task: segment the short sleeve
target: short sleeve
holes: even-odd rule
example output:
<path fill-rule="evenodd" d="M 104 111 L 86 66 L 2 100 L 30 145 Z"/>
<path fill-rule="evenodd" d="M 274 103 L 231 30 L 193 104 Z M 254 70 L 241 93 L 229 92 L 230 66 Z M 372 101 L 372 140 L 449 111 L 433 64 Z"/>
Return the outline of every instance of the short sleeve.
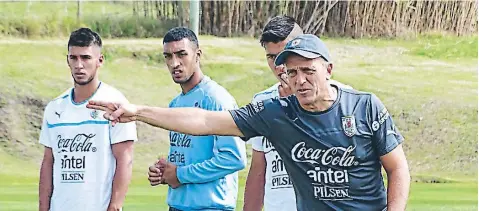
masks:
<path fill-rule="evenodd" d="M 264 137 L 262 136 L 256 136 L 258 137 L 254 137 L 248 140 L 248 143 L 251 144 L 252 148 L 257 151 L 263 152 L 264 151 L 263 146 L 263 141 Z M 251 103 L 255 104 L 261 101 L 257 96 L 259 95 L 255 95 L 252 100 Z"/>
<path fill-rule="evenodd" d="M 370 102 L 371 110 L 370 108 L 371 122 L 371 128 L 373 132 L 373 142 L 377 151 L 380 156 L 386 155 L 393 150 L 400 144 L 404 141 L 403 137 L 395 126 L 394 122 L 387 109 L 379 99 L 379 98 L 372 93 Z"/>
<path fill-rule="evenodd" d="M 136 123 L 134 122 L 130 122 L 128 123 L 120 123 L 113 126 L 110 125 L 110 135 L 111 139 L 110 140 L 110 144 L 114 144 L 130 140 L 135 141 L 137 141 L 137 136 Z"/>
<path fill-rule="evenodd" d="M 137 135 L 136 122 L 132 121 L 134 122 L 123 123 L 119 123 L 114 126 L 113 127 L 110 123 L 110 144 L 114 144 L 126 141 L 136 141 L 138 140 Z M 125 97 L 121 95 L 119 100 L 122 102 L 128 102 L 128 101 Z"/>
<path fill-rule="evenodd" d="M 256 136 L 258 137 L 254 137 L 248 141 L 252 142 L 251 143 L 252 148 L 257 151 L 263 152 L 264 151 L 263 146 L 263 140 L 266 138 L 262 136 Z"/>
<path fill-rule="evenodd" d="M 39 143 L 47 147 L 51 148 L 51 138 L 49 134 L 49 131 L 47 119 L 47 111 L 48 105 L 44 112 L 43 117 L 41 129 L 39 139 Z"/>
<path fill-rule="evenodd" d="M 253 137 L 260 136 L 264 136 L 268 137 L 270 133 L 270 126 L 269 122 L 273 118 L 270 118 L 272 113 L 279 109 L 271 99 L 266 100 L 255 103 L 251 103 L 241 108 L 230 111 L 230 115 L 231 114 L 237 126 L 244 136 L 242 139 L 246 141 Z"/>

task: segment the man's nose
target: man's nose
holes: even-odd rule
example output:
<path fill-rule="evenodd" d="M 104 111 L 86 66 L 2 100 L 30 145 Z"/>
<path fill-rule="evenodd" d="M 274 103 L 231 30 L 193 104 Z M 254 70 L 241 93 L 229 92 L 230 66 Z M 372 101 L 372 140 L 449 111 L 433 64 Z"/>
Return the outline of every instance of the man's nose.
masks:
<path fill-rule="evenodd" d="M 178 68 L 176 67 L 180 66 L 180 60 L 174 57 L 173 57 L 171 61 L 171 66 L 174 68 Z"/>

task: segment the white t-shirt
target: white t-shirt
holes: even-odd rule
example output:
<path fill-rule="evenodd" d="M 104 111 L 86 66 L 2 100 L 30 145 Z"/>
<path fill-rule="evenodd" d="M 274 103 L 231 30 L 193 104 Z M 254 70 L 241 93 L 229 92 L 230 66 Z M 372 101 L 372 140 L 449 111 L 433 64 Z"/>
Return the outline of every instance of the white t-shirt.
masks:
<path fill-rule="evenodd" d="M 111 198 L 112 184 L 116 166 L 116 162 L 110 145 L 129 140 L 137 141 L 136 126 L 135 122 L 123 124 L 118 124 L 113 127 L 103 116 L 104 112 L 86 108 L 87 101 L 75 104 L 72 98 L 73 89 L 71 88 L 57 98 L 49 102 L 45 109 L 39 143 L 51 148 L 54 156 L 53 175 L 53 190 L 50 211 L 62 211 L 66 210 L 73 211 L 105 211 L 108 207 Z M 121 102 L 126 102 L 124 95 L 114 88 L 104 83 L 100 83 L 99 87 L 90 99 L 95 100 Z"/>
<path fill-rule="evenodd" d="M 296 211 L 296 206 L 295 193 L 290 179 L 287 173 L 281 158 L 275 149 L 267 139 L 263 137 L 255 137 L 249 140 L 254 150 L 264 152 L 266 161 L 265 187 L 264 202 L 264 211 Z M 252 101 L 254 103 L 264 100 L 279 97 L 278 87 L 279 82 L 271 87 L 255 95 Z"/>

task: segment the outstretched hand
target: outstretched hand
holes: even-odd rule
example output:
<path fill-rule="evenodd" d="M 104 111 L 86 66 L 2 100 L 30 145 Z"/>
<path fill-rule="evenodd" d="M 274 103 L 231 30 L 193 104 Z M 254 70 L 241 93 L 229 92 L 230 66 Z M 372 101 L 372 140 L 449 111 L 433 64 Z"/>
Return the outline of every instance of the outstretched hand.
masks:
<path fill-rule="evenodd" d="M 99 101 L 95 101 L 93 100 L 88 102 L 86 106 L 87 108 L 92 109 L 101 110 L 105 112 L 104 117 L 106 119 L 113 122 L 112 123 L 113 127 L 116 123 L 124 123 L 134 121 L 136 120 L 136 115 L 138 110 L 136 106 L 132 104 L 126 103 L 118 103 Z"/>

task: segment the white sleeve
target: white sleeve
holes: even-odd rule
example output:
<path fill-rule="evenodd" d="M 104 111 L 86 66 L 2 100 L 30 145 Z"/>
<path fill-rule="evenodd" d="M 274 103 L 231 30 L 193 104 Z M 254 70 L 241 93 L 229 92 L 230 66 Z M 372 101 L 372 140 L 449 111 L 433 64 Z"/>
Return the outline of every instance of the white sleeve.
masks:
<path fill-rule="evenodd" d="M 47 122 L 47 117 L 46 119 L 47 114 L 47 110 L 48 106 L 47 106 L 44 111 L 42 123 L 41 130 L 39 138 L 39 143 L 47 147 L 51 148 L 51 142 L 50 138 L 48 125 Z"/>
<path fill-rule="evenodd" d="M 263 145 L 263 141 L 264 137 L 260 136 L 256 137 L 254 137 L 249 140 L 251 142 L 252 146 L 253 149 L 257 151 L 264 152 Z"/>
<path fill-rule="evenodd" d="M 110 144 L 114 144 L 122 142 L 131 140 L 135 142 L 138 140 L 137 136 L 136 123 L 134 120 L 133 122 L 125 123 L 119 123 L 114 126 L 113 127 L 110 123 Z M 120 95 L 118 100 L 121 102 L 128 102 L 128 100 L 122 95 Z"/>
<path fill-rule="evenodd" d="M 114 144 L 130 140 L 134 141 L 138 141 L 137 140 L 136 122 L 130 122 L 128 123 L 119 123 L 114 126 L 110 126 L 110 144 Z"/>

